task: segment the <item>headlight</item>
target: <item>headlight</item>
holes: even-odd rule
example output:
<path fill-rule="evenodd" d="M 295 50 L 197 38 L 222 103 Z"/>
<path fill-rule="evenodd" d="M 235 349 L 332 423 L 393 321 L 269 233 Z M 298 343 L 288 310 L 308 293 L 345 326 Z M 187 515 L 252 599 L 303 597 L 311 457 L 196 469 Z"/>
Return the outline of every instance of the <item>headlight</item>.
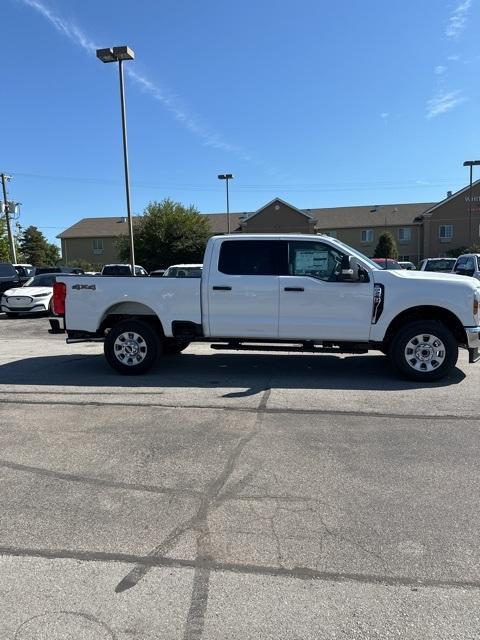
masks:
<path fill-rule="evenodd" d="M 478 289 L 474 292 L 473 307 L 473 315 L 478 319 L 480 308 L 480 289 Z"/>
<path fill-rule="evenodd" d="M 42 293 L 40 294 L 36 294 L 31 297 L 37 298 L 44 297 L 45 297 L 51 294 L 47 293 Z"/>

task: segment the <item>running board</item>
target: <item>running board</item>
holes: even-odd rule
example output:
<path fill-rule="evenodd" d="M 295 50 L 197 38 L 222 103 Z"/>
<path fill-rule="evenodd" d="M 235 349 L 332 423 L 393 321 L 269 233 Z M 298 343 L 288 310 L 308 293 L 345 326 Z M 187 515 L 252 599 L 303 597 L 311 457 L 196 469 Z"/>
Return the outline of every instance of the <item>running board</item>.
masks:
<path fill-rule="evenodd" d="M 215 343 L 210 345 L 212 349 L 217 350 L 252 351 L 290 352 L 309 353 L 344 353 L 363 354 L 368 352 L 368 347 L 358 344 L 335 346 L 324 346 L 312 343 L 304 343 L 266 344 L 257 342 L 253 343 L 243 342 L 227 342 L 225 343 Z"/>

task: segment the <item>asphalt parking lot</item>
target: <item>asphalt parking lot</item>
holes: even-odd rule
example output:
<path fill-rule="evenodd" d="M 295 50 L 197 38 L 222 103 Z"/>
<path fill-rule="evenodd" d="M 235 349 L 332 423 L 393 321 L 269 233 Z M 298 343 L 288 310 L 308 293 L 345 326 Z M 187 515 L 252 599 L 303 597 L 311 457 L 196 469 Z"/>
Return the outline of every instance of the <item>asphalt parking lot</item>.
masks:
<path fill-rule="evenodd" d="M 468 365 L 465 351 L 452 377 L 429 386 L 396 379 L 381 353 L 348 357 L 217 352 L 202 344 L 192 346 L 180 356 L 165 358 L 151 374 L 133 378 L 121 377 L 106 366 L 100 344 L 65 345 L 63 336 L 49 336 L 46 318 L 8 320 L 0 314 L 0 600 L 0 640 L 219 639 L 472 639 L 480 637 L 480 530 L 479 408 L 480 364 Z"/>

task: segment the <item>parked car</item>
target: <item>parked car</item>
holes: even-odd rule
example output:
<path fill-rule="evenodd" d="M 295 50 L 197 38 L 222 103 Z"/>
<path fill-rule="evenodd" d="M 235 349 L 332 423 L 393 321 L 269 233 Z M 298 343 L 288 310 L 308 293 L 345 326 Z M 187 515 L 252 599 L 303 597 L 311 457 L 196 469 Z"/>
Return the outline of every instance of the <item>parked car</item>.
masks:
<path fill-rule="evenodd" d="M 151 271 L 149 274 L 150 277 L 163 277 L 163 274 L 164 276 L 166 270 L 164 269 L 158 269 Z"/>
<path fill-rule="evenodd" d="M 438 257 L 440 258 L 428 258 L 422 260 L 419 266 L 419 270 L 426 271 L 448 273 L 452 272 L 456 259 L 452 258 Z"/>
<path fill-rule="evenodd" d="M 372 259 L 381 269 L 394 270 L 398 270 L 402 269 L 401 265 L 395 260 L 393 259 L 387 258 L 389 259 L 381 258 L 374 258 Z"/>
<path fill-rule="evenodd" d="M 416 268 L 413 262 L 407 261 L 399 261 L 398 264 L 400 265 L 402 269 L 411 270 L 416 270 Z"/>
<path fill-rule="evenodd" d="M 1 311 L 5 312 L 8 318 L 17 317 L 21 314 L 44 313 L 48 311 L 53 293 L 53 287 L 57 274 L 54 272 L 31 277 L 22 286 L 6 290 L 1 297 L 0 306 Z"/>
<path fill-rule="evenodd" d="M 17 272 L 14 266 L 10 263 L 0 263 L 0 293 L 15 286 L 19 286 L 21 283 L 20 277 Z"/>
<path fill-rule="evenodd" d="M 131 276 L 132 274 L 131 265 L 127 264 L 108 264 L 103 267 L 101 274 L 103 276 Z M 146 276 L 148 275 L 145 269 L 139 265 L 135 265 L 135 276 Z"/>
<path fill-rule="evenodd" d="M 463 275 L 473 277 L 480 280 L 480 254 L 463 254 L 457 258 L 453 270 L 453 272 L 459 275 Z"/>
<path fill-rule="evenodd" d="M 35 273 L 35 269 L 32 265 L 28 264 L 13 264 L 13 266 L 19 275 L 20 281 L 22 284 L 32 277 Z"/>
<path fill-rule="evenodd" d="M 457 362 L 459 347 L 468 349 L 470 363 L 480 360 L 480 283 L 475 279 L 449 274 L 380 269 L 377 263 L 332 237 L 295 234 L 234 234 L 211 237 L 207 243 L 202 278 L 139 278 L 137 282 L 99 277 L 60 278 L 54 287 L 53 305 L 55 313 L 60 316 L 69 343 L 88 341 L 104 342 L 104 354 L 109 365 L 122 374 L 140 374 L 150 369 L 162 354 L 178 354 L 193 341 L 212 343 L 213 348 L 227 350 L 291 350 L 323 353 L 365 353 L 371 350 L 380 350 L 387 354 L 392 366 L 404 376 L 418 381 L 431 382 L 451 374 Z"/>
<path fill-rule="evenodd" d="M 85 273 L 83 269 L 76 267 L 60 266 L 56 267 L 48 266 L 42 267 L 36 267 L 34 275 L 40 275 L 48 273 L 61 273 L 81 275 Z"/>
<path fill-rule="evenodd" d="M 173 265 L 168 268 L 163 275 L 163 277 L 173 277 L 177 278 L 181 277 L 196 278 L 200 278 L 202 275 L 202 264 L 176 264 L 178 265 Z"/>

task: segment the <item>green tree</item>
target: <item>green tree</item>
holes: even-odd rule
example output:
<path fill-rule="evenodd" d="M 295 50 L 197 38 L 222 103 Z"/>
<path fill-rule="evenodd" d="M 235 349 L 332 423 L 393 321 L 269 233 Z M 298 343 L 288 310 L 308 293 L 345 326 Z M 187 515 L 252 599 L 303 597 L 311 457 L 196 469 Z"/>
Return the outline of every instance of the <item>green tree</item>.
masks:
<path fill-rule="evenodd" d="M 135 255 L 136 263 L 144 267 L 149 271 L 156 268 L 165 268 L 172 264 L 179 263 L 201 263 L 206 244 L 211 232 L 208 219 L 200 214 L 198 210 L 192 205 L 186 207 L 168 198 L 158 202 L 151 202 L 146 208 L 143 215 L 136 220 L 134 231 Z M 122 236 L 118 242 L 120 260 L 127 262 L 130 258 L 128 236 Z"/>
<path fill-rule="evenodd" d="M 24 259 L 29 263 L 35 266 L 55 266 L 60 258 L 59 248 L 54 244 L 49 242 L 38 228 L 34 226 L 30 226 L 22 231 L 19 241 L 20 252 Z"/>
<path fill-rule="evenodd" d="M 6 222 L 4 218 L 0 218 L 0 262 L 7 262 L 10 260 L 9 249 L 7 234 L 6 226 Z"/>
<path fill-rule="evenodd" d="M 474 253 L 480 253 L 480 245 L 474 244 L 470 246 L 464 246 L 451 249 L 446 252 L 449 257 L 457 257 L 463 254 Z"/>
<path fill-rule="evenodd" d="M 374 258 L 386 258 L 397 259 L 398 255 L 396 244 L 394 238 L 391 233 L 385 232 L 380 235 L 379 240 L 374 253 Z"/>

